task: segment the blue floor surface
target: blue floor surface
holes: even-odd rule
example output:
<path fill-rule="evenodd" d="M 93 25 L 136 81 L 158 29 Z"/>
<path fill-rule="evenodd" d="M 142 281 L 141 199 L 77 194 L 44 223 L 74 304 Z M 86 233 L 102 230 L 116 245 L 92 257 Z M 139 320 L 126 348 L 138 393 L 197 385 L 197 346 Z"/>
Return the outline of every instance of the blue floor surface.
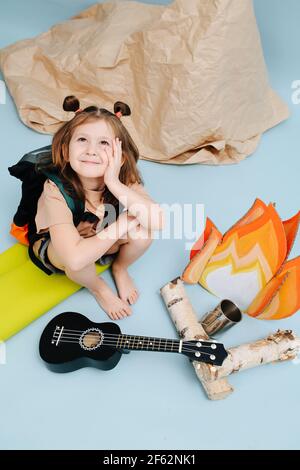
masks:
<path fill-rule="evenodd" d="M 106 321 L 107 317 L 87 291 L 83 289 L 40 318 L 6 343 L 7 365 L 0 365 L 0 449 L 289 449 L 299 448 L 299 421 L 300 365 L 290 362 L 265 366 L 240 373 L 229 378 L 236 392 L 224 401 L 209 402 L 186 357 L 171 354 L 135 352 L 123 357 L 117 368 L 107 373 L 89 368 L 69 374 L 51 374 L 44 366 L 38 356 L 38 341 L 43 328 L 52 317 L 65 310 L 79 311 L 96 321 Z M 300 79 L 299 45 L 300 41 L 299 19 L 300 3 L 296 0 L 255 0 L 255 9 L 271 85 L 288 104 L 291 112 L 289 120 L 265 133 L 255 154 L 235 166 L 170 166 L 141 161 L 139 165 L 150 193 L 160 203 L 203 203 L 207 213 L 223 232 L 250 207 L 256 197 L 277 203 L 277 209 L 283 219 L 291 217 L 300 207 L 299 174 L 300 106 L 292 103 L 292 82 Z M 176 332 L 159 294 L 159 288 L 181 273 L 188 259 L 183 240 L 167 240 L 157 239 L 146 254 L 129 269 L 141 293 L 131 317 L 118 323 L 124 333 L 176 338 Z M 11 246 L 13 241 L 8 232 L 11 220 L 19 200 L 19 183 L 7 173 L 7 168 L 27 151 L 49 143 L 50 136 L 39 134 L 21 124 L 12 100 L 7 92 L 6 104 L 0 104 L 1 140 L 0 179 L 0 224 L 1 228 L 0 253 Z M 54 24 L 65 20 L 94 2 L 85 0 L 26 0 L 10 0 L 0 6 L 0 47 L 45 31 Z M 300 336 L 299 313 L 290 318 L 275 322 L 259 321 L 246 317 L 240 325 L 223 334 L 222 339 L 228 347 L 255 340 L 279 329 L 294 329 Z M 218 299 L 196 286 L 189 286 L 187 290 L 199 316 L 217 304 Z M 290 258 L 300 254 L 299 234 Z M 111 275 L 107 271 L 103 277 L 113 286 Z"/>

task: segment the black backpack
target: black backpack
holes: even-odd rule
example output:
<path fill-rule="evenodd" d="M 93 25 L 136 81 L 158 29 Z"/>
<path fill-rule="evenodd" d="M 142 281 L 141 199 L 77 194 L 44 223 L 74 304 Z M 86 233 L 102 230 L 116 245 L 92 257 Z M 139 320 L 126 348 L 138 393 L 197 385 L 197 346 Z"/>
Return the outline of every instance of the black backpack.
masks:
<path fill-rule="evenodd" d="M 18 179 L 22 182 L 22 196 L 17 210 L 13 218 L 10 233 L 20 242 L 26 245 L 30 245 L 37 239 L 35 219 L 38 200 L 43 190 L 44 183 L 48 177 L 51 180 L 57 185 L 64 197 L 68 206 L 72 212 L 74 225 L 77 226 L 80 220 L 83 220 L 84 208 L 83 202 L 77 199 L 73 199 L 65 190 L 58 173 L 53 172 L 37 171 L 37 165 L 40 159 L 49 157 L 51 160 L 51 145 L 49 145 L 25 154 L 16 164 L 8 168 L 10 174 Z M 94 214 L 86 213 L 92 216 Z"/>

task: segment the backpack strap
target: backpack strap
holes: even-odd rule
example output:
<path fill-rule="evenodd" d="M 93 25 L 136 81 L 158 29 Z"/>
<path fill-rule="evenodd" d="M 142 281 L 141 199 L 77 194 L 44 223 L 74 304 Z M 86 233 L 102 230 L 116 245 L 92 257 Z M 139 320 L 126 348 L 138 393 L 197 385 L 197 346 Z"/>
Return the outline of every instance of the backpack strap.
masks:
<path fill-rule="evenodd" d="M 73 215 L 81 214 L 84 210 L 84 205 L 82 201 L 78 199 L 74 199 L 66 192 L 64 188 L 61 180 L 57 174 L 49 172 L 43 172 L 43 174 L 57 185 L 65 200 L 70 210 L 72 211 Z"/>

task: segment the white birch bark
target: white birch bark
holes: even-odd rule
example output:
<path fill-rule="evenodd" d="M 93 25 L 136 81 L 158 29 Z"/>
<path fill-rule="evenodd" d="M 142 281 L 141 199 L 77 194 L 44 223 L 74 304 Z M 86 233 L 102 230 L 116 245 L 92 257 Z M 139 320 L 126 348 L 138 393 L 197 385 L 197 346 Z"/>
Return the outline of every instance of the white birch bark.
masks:
<path fill-rule="evenodd" d="M 181 339 L 187 340 L 202 339 L 210 339 L 198 321 L 197 317 L 192 305 L 187 296 L 183 282 L 179 277 L 161 288 L 160 292 Z M 233 392 L 233 387 L 231 386 L 226 378 L 209 382 L 204 378 L 203 371 L 207 369 L 203 369 L 204 363 L 193 361 L 192 363 L 198 378 L 201 382 L 209 399 L 214 400 L 219 400 L 225 398 Z"/>
<path fill-rule="evenodd" d="M 228 356 L 225 360 L 222 366 L 212 366 L 208 364 L 203 364 L 202 371 L 202 375 L 205 380 L 209 382 L 221 379 L 233 373 L 265 364 L 275 362 L 295 359 L 300 351 L 300 338 L 295 335 L 292 330 L 278 330 L 277 332 L 265 338 L 252 343 L 240 345 L 240 346 L 228 349 Z"/>

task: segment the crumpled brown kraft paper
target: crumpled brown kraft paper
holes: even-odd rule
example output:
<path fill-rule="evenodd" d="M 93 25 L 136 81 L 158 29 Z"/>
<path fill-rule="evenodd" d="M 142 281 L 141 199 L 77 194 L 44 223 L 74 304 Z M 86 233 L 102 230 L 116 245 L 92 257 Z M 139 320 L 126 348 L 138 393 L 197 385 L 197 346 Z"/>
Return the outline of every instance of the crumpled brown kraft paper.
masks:
<path fill-rule="evenodd" d="M 22 121 L 39 132 L 54 133 L 63 122 L 72 118 L 74 114 L 63 112 L 62 103 L 66 95 L 74 94 L 81 100 L 81 107 L 95 104 L 113 111 L 113 103 L 119 100 L 128 103 L 133 115 L 122 120 L 137 144 L 143 159 L 164 163 L 185 164 L 197 163 L 216 164 L 236 163 L 255 151 L 263 132 L 288 117 L 288 108 L 269 86 L 259 34 L 251 0 L 177 0 L 168 6 L 159 6 L 127 1 L 96 4 L 67 21 L 56 25 L 36 38 L 20 41 L 0 51 L 0 66 Z"/>

